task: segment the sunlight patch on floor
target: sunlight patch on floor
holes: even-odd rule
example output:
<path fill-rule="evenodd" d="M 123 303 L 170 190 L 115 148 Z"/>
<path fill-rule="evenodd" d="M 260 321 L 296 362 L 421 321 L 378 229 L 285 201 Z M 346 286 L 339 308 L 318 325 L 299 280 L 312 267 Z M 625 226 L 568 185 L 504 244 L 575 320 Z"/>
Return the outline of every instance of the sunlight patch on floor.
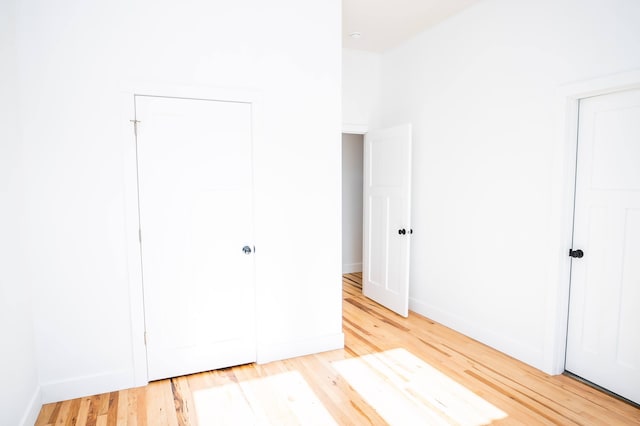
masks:
<path fill-rule="evenodd" d="M 195 407 L 199 425 L 338 425 L 300 373 L 296 371 L 292 371 L 266 377 L 242 381 L 200 390 L 193 393 Z"/>
<path fill-rule="evenodd" d="M 484 425 L 507 417 L 507 414 L 404 349 L 394 349 L 383 352 L 334 362 L 331 364 L 367 402 L 391 425 L 410 425 L 414 424 L 445 425 L 455 424 L 468 425 Z"/>

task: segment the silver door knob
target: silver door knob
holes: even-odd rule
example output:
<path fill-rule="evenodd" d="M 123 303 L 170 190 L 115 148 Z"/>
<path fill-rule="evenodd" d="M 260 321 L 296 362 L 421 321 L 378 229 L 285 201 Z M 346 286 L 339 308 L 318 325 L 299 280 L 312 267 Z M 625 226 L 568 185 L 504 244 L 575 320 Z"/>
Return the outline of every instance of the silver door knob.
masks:
<path fill-rule="evenodd" d="M 249 254 L 253 251 L 252 250 L 249 246 L 244 246 L 242 249 L 242 250 L 245 254 Z"/>

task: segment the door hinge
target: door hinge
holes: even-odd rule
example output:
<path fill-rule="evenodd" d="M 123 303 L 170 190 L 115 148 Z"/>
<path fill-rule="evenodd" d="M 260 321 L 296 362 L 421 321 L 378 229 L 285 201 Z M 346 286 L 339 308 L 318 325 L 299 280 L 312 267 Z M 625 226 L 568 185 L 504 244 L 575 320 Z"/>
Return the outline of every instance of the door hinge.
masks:
<path fill-rule="evenodd" d="M 145 330 L 144 335 L 144 343 L 146 347 L 148 339 L 147 337 L 147 333 Z"/>
<path fill-rule="evenodd" d="M 134 134 L 137 138 L 138 123 L 140 123 L 140 121 L 135 119 L 129 121 L 132 122 L 134 127 Z"/>
<path fill-rule="evenodd" d="M 141 229 L 139 229 L 139 241 L 141 244 Z"/>

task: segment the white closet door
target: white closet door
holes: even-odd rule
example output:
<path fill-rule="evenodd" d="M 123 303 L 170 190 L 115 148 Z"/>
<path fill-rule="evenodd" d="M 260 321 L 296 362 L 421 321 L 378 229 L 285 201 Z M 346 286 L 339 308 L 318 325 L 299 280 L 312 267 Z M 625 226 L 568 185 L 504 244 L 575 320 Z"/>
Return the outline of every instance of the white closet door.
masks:
<path fill-rule="evenodd" d="M 628 399 L 640 404 L 640 89 L 584 99 L 580 103 L 578 153 L 573 248 L 584 252 L 584 256 L 572 259 L 572 275 L 566 365 L 567 370 Z"/>
<path fill-rule="evenodd" d="M 410 219 L 411 197 L 411 125 L 402 125 L 365 134 L 364 157 L 364 182 L 363 269 L 363 294 L 402 316 L 408 317 L 410 236 L 412 232 Z"/>
<path fill-rule="evenodd" d="M 252 253 L 244 253 L 243 246 L 253 250 L 252 223 L 251 104 L 244 103 L 157 97 L 136 96 L 140 223 L 148 368 L 149 381 L 251 362 L 256 359 L 255 326 L 254 262 Z"/>

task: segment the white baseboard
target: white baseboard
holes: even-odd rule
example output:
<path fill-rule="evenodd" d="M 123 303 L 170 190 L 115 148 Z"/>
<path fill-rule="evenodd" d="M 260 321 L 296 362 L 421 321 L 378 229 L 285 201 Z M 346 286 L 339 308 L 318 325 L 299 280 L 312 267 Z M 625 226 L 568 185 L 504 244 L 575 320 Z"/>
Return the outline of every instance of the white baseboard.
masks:
<path fill-rule="evenodd" d="M 352 263 L 348 264 L 343 264 L 342 271 L 343 274 L 350 273 L 358 272 L 362 272 L 362 263 Z"/>
<path fill-rule="evenodd" d="M 525 343 L 502 335 L 492 330 L 478 326 L 472 322 L 457 315 L 442 310 L 434 306 L 416 299 L 410 298 L 409 305 L 410 310 L 428 318 L 482 343 L 517 359 L 525 363 L 549 374 L 549 371 L 546 371 L 542 349 L 534 347 Z"/>
<path fill-rule="evenodd" d="M 271 344 L 262 344 L 258 346 L 257 361 L 259 364 L 263 364 L 274 361 L 291 358 L 344 348 L 344 333 L 337 333 L 339 334 L 328 335 L 307 339 L 290 342 Z"/>
<path fill-rule="evenodd" d="M 36 421 L 42 407 L 42 398 L 41 389 L 39 385 L 35 391 L 31 399 L 19 424 L 22 426 L 30 426 L 34 425 Z"/>
<path fill-rule="evenodd" d="M 56 402 L 71 399 L 115 391 L 134 387 L 134 375 L 133 371 L 127 370 L 123 370 L 73 378 L 65 380 L 45 383 L 41 384 L 42 403 Z"/>

